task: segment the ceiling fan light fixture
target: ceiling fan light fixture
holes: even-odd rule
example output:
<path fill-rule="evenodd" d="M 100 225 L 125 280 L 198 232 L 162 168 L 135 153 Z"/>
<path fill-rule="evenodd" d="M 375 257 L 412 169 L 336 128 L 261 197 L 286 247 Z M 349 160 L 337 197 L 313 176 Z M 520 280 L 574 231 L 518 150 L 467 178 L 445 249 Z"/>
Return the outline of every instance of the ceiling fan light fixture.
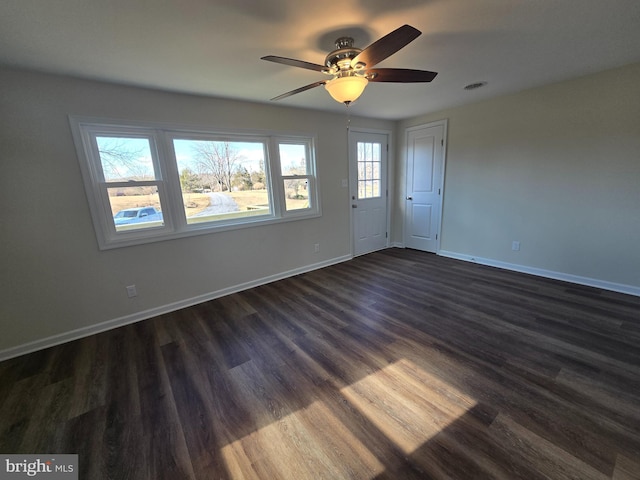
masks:
<path fill-rule="evenodd" d="M 345 76 L 333 79 L 327 82 L 325 85 L 326 90 L 328 91 L 332 98 L 339 102 L 348 105 L 360 97 L 368 83 L 368 81 L 365 77 L 359 76 Z"/>
<path fill-rule="evenodd" d="M 260 58 L 268 61 L 323 73 L 334 78 L 312 83 L 277 96 L 270 100 L 280 100 L 305 91 L 324 85 L 332 98 L 341 103 L 348 105 L 360 97 L 369 82 L 406 83 L 431 82 L 436 76 L 437 72 L 409 69 L 379 68 L 371 69 L 377 64 L 404 47 L 420 35 L 420 31 L 409 25 L 404 25 L 377 40 L 363 50 L 352 46 L 354 42 L 352 37 L 341 37 L 336 40 L 336 48 L 326 56 L 324 65 L 289 58 L 270 55 Z"/>

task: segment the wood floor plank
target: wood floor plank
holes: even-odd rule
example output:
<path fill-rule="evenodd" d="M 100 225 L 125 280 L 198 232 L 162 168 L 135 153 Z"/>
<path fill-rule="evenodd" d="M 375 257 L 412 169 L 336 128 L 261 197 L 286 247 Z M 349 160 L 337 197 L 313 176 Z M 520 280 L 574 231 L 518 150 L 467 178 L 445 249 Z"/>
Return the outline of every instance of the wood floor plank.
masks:
<path fill-rule="evenodd" d="M 78 453 L 80 460 L 80 478 L 149 480 L 168 479 L 470 479 L 640 479 L 640 298 L 450 259 L 407 249 L 389 249 L 233 294 L 161 316 L 0 363 L 0 453 Z"/>
<path fill-rule="evenodd" d="M 40 395 L 34 398 L 37 403 L 30 409 L 33 413 L 29 414 L 23 439 L 18 451 L 34 453 L 43 452 L 55 441 L 55 430 L 58 425 L 63 423 L 67 420 L 71 401 L 70 401 L 73 390 L 72 378 L 65 379 L 48 385 L 42 388 Z"/>
<path fill-rule="evenodd" d="M 29 428 L 32 416 L 37 407 L 40 393 L 46 387 L 48 380 L 48 376 L 44 373 L 42 373 L 24 378 L 15 382 L 5 398 L 0 409 L 0 448 L 5 452 L 20 451 L 20 447 L 26 443 L 30 445 L 29 439 L 25 439 L 24 437 Z M 39 395 L 34 395 L 36 391 Z"/>
<path fill-rule="evenodd" d="M 612 472 L 605 474 L 585 464 L 572 455 L 527 429 L 506 415 L 500 413 L 490 428 L 491 434 L 499 439 L 500 443 L 511 449 L 511 455 L 527 462 L 540 473 L 546 477 L 561 480 L 604 480 L 611 477 Z"/>
<path fill-rule="evenodd" d="M 635 462 L 626 457 L 622 455 L 619 455 L 616 464 L 614 473 L 612 479 L 615 480 L 640 480 L 640 463 Z"/>
<path fill-rule="evenodd" d="M 189 457 L 196 477 L 202 477 L 204 473 L 210 469 L 220 472 L 225 472 L 225 464 L 219 449 L 210 446 L 222 444 L 219 438 L 221 434 L 215 414 L 210 407 L 211 392 L 206 379 L 202 374 L 199 367 L 183 345 L 172 343 L 161 347 L 163 359 L 166 366 L 169 383 L 176 408 L 189 453 Z"/>
<path fill-rule="evenodd" d="M 138 372 L 141 418 L 143 455 L 139 455 L 148 472 L 145 478 L 172 479 L 191 479 L 195 478 L 185 439 L 183 428 L 179 418 L 159 344 L 152 325 L 148 322 L 132 325 L 137 337 L 145 347 L 137 351 L 135 366 Z"/>

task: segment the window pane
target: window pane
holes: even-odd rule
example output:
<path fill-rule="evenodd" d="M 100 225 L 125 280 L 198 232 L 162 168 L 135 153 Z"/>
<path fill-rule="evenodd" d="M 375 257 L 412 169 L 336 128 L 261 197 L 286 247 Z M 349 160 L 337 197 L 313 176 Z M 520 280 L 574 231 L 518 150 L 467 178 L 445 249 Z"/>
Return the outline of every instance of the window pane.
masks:
<path fill-rule="evenodd" d="M 285 207 L 287 211 L 305 209 L 309 209 L 310 207 L 308 185 L 308 179 L 304 176 L 303 178 L 289 179 L 284 179 L 285 203 Z"/>
<path fill-rule="evenodd" d="M 173 139 L 173 143 L 177 164 L 183 203 L 188 224 L 228 220 L 258 215 L 271 215 L 270 197 L 265 171 L 265 144 L 260 142 L 218 141 L 212 140 Z"/>
<path fill-rule="evenodd" d="M 96 139 L 101 164 L 106 182 L 153 180 L 158 179 L 154 171 L 149 139 L 145 138 L 117 137 L 113 136 L 98 136 Z"/>
<path fill-rule="evenodd" d="M 371 165 L 372 169 L 372 178 L 375 179 L 379 180 L 381 177 L 380 172 L 380 168 L 381 164 L 379 160 Z"/>
<path fill-rule="evenodd" d="M 107 191 L 115 227 L 117 232 L 163 226 L 164 222 L 159 198 L 156 186 L 140 186 L 138 187 L 130 187 L 108 188 Z"/>
<path fill-rule="evenodd" d="M 358 165 L 358 180 L 360 181 L 366 179 L 366 163 L 359 160 Z"/>
<path fill-rule="evenodd" d="M 358 198 L 362 199 L 380 197 L 381 195 L 380 187 L 381 169 L 381 151 L 382 145 L 379 143 L 357 142 L 357 151 L 358 167 L 357 171 L 358 177 Z"/>
<path fill-rule="evenodd" d="M 281 172 L 283 176 L 308 175 L 308 164 L 306 156 L 306 145 L 302 144 L 279 144 L 279 152 L 280 156 Z"/>
<path fill-rule="evenodd" d="M 371 196 L 374 197 L 379 197 L 381 196 L 380 187 L 380 180 L 372 180 L 371 185 Z"/>

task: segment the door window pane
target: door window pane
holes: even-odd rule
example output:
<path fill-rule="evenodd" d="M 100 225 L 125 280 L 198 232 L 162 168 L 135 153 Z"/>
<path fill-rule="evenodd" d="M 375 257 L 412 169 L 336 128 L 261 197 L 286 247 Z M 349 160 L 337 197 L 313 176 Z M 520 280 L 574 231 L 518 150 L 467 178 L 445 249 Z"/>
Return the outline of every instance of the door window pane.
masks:
<path fill-rule="evenodd" d="M 358 167 L 357 169 L 358 199 L 377 198 L 381 196 L 380 182 L 381 180 L 381 150 L 382 146 L 380 143 L 362 142 L 357 142 L 357 157 Z"/>

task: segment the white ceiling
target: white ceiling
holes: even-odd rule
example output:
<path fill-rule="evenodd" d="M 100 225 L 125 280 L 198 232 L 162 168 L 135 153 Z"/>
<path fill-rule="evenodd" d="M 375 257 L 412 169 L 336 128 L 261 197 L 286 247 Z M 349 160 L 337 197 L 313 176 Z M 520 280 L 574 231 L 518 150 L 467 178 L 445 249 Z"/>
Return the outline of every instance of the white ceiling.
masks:
<path fill-rule="evenodd" d="M 322 73 L 261 61 L 263 55 L 276 55 L 322 64 L 335 39 L 345 33 L 354 37 L 360 49 L 406 23 L 424 32 L 419 38 L 381 63 L 380 67 L 425 69 L 440 72 L 433 82 L 425 84 L 370 83 L 361 98 L 350 107 L 351 114 L 391 119 L 405 118 L 640 61 L 640 0 L 344 0 L 340 2 L 309 0 L 3 0 L 0 4 L 0 64 L 175 91 L 264 102 L 281 93 L 327 78 Z M 277 102 L 284 105 L 342 112 L 347 108 L 331 99 L 321 86 Z M 464 85 L 485 80 L 489 85 L 474 91 L 463 90 Z"/>

